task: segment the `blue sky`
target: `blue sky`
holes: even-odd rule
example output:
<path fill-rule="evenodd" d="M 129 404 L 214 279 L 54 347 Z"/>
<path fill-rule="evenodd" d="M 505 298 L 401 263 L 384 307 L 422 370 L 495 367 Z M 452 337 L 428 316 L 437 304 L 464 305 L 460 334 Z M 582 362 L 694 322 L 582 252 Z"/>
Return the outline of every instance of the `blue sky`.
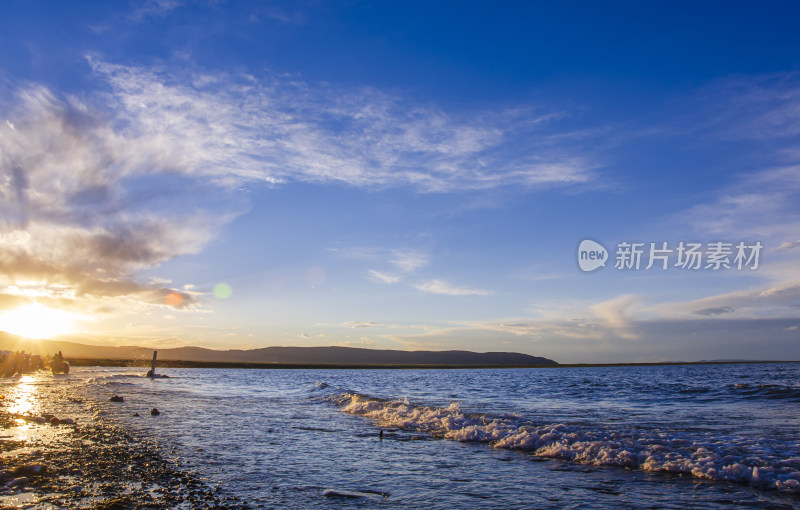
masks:
<path fill-rule="evenodd" d="M 342 345 L 379 348 L 526 352 L 568 363 L 718 359 L 800 359 L 800 37 L 797 4 L 636 2 L 601 5 L 590 2 L 195 2 L 165 0 L 148 2 L 3 2 L 0 10 L 0 328 L 26 335 L 125 345 L 249 348 L 273 345 Z M 679 243 L 724 243 L 749 247 L 761 243 L 758 268 L 684 269 L 675 266 Z M 672 251 L 667 270 L 614 268 L 620 242 L 665 243 Z M 607 266 L 585 273 L 578 266 L 578 244 L 588 238 L 603 244 L 609 258 Z M 54 324 L 48 331 L 34 329 L 30 322 Z"/>

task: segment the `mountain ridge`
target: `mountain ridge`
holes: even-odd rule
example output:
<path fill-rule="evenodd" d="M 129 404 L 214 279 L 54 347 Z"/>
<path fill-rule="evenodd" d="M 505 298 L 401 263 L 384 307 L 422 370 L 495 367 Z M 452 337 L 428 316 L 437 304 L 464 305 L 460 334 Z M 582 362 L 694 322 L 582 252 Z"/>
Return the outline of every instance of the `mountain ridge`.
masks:
<path fill-rule="evenodd" d="M 462 350 L 434 351 L 408 351 L 337 346 L 300 347 L 286 346 L 274 346 L 252 349 L 217 350 L 194 346 L 158 349 L 135 346 L 102 346 L 82 344 L 75 342 L 52 340 L 30 340 L 0 331 L 0 350 L 24 350 L 29 353 L 44 355 L 62 351 L 65 358 L 120 359 L 151 359 L 153 350 L 158 350 L 158 360 L 247 363 L 318 364 L 341 364 L 368 365 L 372 364 L 399 365 L 504 365 L 559 365 L 555 361 L 544 357 L 512 352 L 477 352 Z"/>

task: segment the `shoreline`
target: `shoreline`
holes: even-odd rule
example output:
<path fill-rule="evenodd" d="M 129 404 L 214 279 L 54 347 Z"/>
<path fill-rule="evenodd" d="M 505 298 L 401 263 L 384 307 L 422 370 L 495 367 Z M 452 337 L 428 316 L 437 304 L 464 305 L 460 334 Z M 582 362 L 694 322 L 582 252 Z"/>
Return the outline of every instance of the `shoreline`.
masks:
<path fill-rule="evenodd" d="M 390 369 L 495 369 L 540 368 L 558 369 L 563 368 L 627 367 L 642 366 L 724 365 L 737 364 L 761 364 L 800 363 L 799 361 L 764 360 L 760 361 L 738 360 L 725 361 L 667 362 L 607 363 L 524 364 L 477 364 L 473 365 L 457 364 L 369 364 L 349 363 L 345 364 L 245 362 L 225 362 L 159 359 L 157 362 L 158 368 L 207 368 L 230 369 Z M 64 358 L 73 366 L 87 367 L 91 366 L 106 367 L 150 367 L 153 360 L 145 359 L 81 358 Z"/>
<path fill-rule="evenodd" d="M 168 460 L 156 444 L 104 419 L 100 403 L 77 396 L 61 381 L 53 381 L 43 378 L 32 382 L 20 379 L 0 384 L 0 507 L 43 508 L 88 508 L 110 510 L 131 510 L 141 508 L 248 508 L 246 504 L 234 497 L 224 495 L 222 487 L 208 485 L 197 472 L 181 468 L 180 461 Z M 26 401 L 36 400 L 31 411 L 11 412 Z M 47 422 L 46 417 L 56 409 L 62 421 Z M 19 391 L 21 386 L 27 386 L 24 392 Z"/>

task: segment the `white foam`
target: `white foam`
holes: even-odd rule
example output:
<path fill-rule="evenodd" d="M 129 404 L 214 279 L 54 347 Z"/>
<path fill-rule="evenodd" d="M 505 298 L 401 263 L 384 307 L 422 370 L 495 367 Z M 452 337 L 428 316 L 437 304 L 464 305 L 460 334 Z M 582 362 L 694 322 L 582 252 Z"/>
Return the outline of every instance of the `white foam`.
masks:
<path fill-rule="evenodd" d="M 135 378 L 139 379 L 146 378 L 146 374 L 143 372 L 135 372 L 128 371 L 124 372 L 107 372 L 95 375 L 86 380 L 86 384 L 104 384 L 111 382 L 128 379 Z"/>
<path fill-rule="evenodd" d="M 727 480 L 800 494 L 800 455 L 785 452 L 786 445 L 773 444 L 768 438 L 716 437 L 705 435 L 693 438 L 674 431 L 613 429 L 605 427 L 590 429 L 580 425 L 555 424 L 537 425 L 513 415 L 489 415 L 464 413 L 457 402 L 445 407 L 416 406 L 407 400 L 385 400 L 352 393 L 332 398 L 345 412 L 371 419 L 381 427 L 428 432 L 431 436 L 461 441 L 476 441 L 490 443 L 493 447 L 526 450 L 537 456 L 568 459 L 576 462 L 637 468 L 651 472 L 679 473 L 712 480 Z"/>

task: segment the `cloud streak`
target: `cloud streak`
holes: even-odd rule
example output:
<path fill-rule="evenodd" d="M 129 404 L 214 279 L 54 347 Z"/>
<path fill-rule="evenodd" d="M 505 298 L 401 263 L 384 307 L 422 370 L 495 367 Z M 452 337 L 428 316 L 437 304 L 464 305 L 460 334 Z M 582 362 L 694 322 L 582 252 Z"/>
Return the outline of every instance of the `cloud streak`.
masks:
<path fill-rule="evenodd" d="M 432 280 L 416 284 L 413 287 L 419 290 L 427 293 L 454 296 L 469 296 L 473 295 L 482 296 L 488 296 L 494 294 L 494 292 L 489 290 L 452 285 L 439 279 Z"/>
<path fill-rule="evenodd" d="M 376 283 L 387 284 L 392 284 L 397 283 L 401 281 L 401 277 L 395 275 L 384 273 L 379 272 L 374 270 L 368 270 L 368 276 L 370 280 Z"/>
<path fill-rule="evenodd" d="M 392 265 L 396 266 L 398 270 L 404 273 L 411 273 L 429 264 L 429 256 L 425 253 L 417 251 L 405 251 L 395 250 L 392 254 L 392 259 L 388 260 Z"/>
<path fill-rule="evenodd" d="M 800 282 L 779 282 L 752 288 L 734 291 L 683 302 L 661 303 L 651 309 L 669 317 L 686 316 L 690 314 L 696 314 L 709 316 L 733 314 L 748 315 L 753 317 L 764 316 L 780 317 L 791 316 L 796 316 L 797 312 L 794 307 L 800 300 Z"/>
<path fill-rule="evenodd" d="M 111 87 L 108 100 L 118 124 L 129 132 L 159 142 L 167 158 L 172 158 L 188 171 L 224 181 L 299 182 L 339 182 L 363 188 L 409 187 L 420 192 L 443 192 L 484 189 L 515 185 L 536 188 L 584 184 L 594 179 L 593 170 L 587 159 L 569 138 L 553 136 L 557 114 L 522 109 L 457 116 L 433 106 L 423 106 L 370 88 L 349 92 L 322 85 L 312 85 L 287 76 L 272 76 L 262 80 L 248 75 L 173 75 L 159 69 L 116 65 L 89 58 L 95 73 Z"/>
<path fill-rule="evenodd" d="M 370 321 L 350 321 L 339 324 L 339 326 L 348 328 L 357 329 L 375 327 L 381 327 L 384 325 L 381 323 Z"/>

